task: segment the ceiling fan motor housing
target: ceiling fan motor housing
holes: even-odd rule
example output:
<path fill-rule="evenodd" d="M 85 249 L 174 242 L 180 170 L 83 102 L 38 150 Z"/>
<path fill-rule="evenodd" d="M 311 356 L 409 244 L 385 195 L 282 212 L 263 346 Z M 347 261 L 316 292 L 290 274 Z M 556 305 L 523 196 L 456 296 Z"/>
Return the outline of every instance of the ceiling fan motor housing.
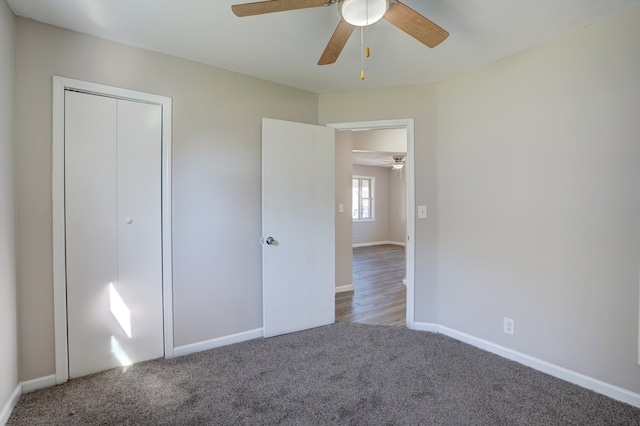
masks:
<path fill-rule="evenodd" d="M 370 25 L 375 23 L 384 17 L 389 7 L 389 0 L 341 0 L 339 6 L 339 11 L 343 19 L 352 25 L 361 27 Z"/>

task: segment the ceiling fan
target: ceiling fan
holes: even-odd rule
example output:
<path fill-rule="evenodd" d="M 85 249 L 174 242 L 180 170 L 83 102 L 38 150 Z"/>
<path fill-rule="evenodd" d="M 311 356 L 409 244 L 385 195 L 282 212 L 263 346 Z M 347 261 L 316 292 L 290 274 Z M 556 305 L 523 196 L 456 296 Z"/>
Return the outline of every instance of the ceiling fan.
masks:
<path fill-rule="evenodd" d="M 386 159 L 382 160 L 382 162 L 386 168 L 390 166 L 393 170 L 400 170 L 404 167 L 406 163 L 405 159 L 405 155 L 401 154 L 393 154 L 390 159 Z"/>
<path fill-rule="evenodd" d="M 395 170 L 401 170 L 406 164 L 406 153 L 398 152 L 375 151 L 370 150 L 352 149 L 352 155 L 353 164 L 363 165 L 368 166 L 389 167 L 393 168 Z"/>
<path fill-rule="evenodd" d="M 232 10 L 235 15 L 241 17 L 293 10 L 327 6 L 337 4 L 342 18 L 327 45 L 317 65 L 325 65 L 335 63 L 352 33 L 356 27 L 364 27 L 374 24 L 383 18 L 419 41 L 431 48 L 438 45 L 448 37 L 449 33 L 431 21 L 398 0 L 269 0 L 233 5 Z"/>
<path fill-rule="evenodd" d="M 392 157 L 393 161 L 391 164 L 393 169 L 395 170 L 399 170 L 403 168 L 405 164 L 405 157 L 402 155 L 395 155 L 393 156 Z"/>

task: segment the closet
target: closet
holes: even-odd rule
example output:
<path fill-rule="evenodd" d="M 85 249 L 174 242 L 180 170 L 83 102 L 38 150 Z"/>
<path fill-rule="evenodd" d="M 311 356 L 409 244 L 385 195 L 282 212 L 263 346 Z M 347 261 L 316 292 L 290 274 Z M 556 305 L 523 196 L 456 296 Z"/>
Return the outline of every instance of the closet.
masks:
<path fill-rule="evenodd" d="M 164 356 L 163 327 L 162 251 L 162 109 L 159 105 L 66 90 L 64 96 L 64 194 L 68 349 L 69 377 L 73 378 L 112 368 Z"/>

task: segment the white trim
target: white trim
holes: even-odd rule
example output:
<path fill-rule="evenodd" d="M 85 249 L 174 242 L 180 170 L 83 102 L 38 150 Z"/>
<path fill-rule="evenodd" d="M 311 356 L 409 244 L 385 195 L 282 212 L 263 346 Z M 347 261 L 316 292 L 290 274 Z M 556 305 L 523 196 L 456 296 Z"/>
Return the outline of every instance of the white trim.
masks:
<path fill-rule="evenodd" d="M 636 407 L 640 408 L 640 394 L 625 389 L 559 366 L 513 350 L 494 343 L 450 328 L 435 324 L 427 323 L 415 323 L 415 329 L 440 333 L 455 339 L 524 365 L 577 385 L 599 393 L 619 401 L 627 403 Z"/>
<path fill-rule="evenodd" d="M 22 393 L 22 389 L 19 383 L 10 395 L 8 399 L 1 409 L 0 414 L 0 425 L 3 425 L 7 423 L 12 411 L 16 405 L 19 400 Z"/>
<path fill-rule="evenodd" d="M 177 347 L 175 347 L 173 352 L 175 357 L 183 356 L 194 353 L 212 349 L 232 344 L 263 337 L 263 329 L 261 328 L 251 330 L 231 335 L 221 337 L 209 340 L 186 345 Z"/>
<path fill-rule="evenodd" d="M 52 217 L 53 239 L 53 274 L 54 296 L 54 330 L 56 383 L 60 384 L 68 380 L 68 357 L 66 303 L 66 275 L 65 234 L 64 177 L 64 96 L 65 82 L 61 79 L 54 76 L 53 80 L 52 155 Z"/>
<path fill-rule="evenodd" d="M 51 387 L 56 385 L 56 375 L 50 375 L 18 383 L 2 408 L 0 412 L 0 425 L 7 423 L 12 412 L 19 400 L 22 394 L 29 393 L 38 390 Z"/>
<path fill-rule="evenodd" d="M 162 100 L 162 163 L 161 170 L 162 204 L 161 209 L 162 213 L 162 249 L 163 307 L 164 353 L 166 359 L 174 358 L 173 297 L 173 262 L 172 221 L 172 115 L 173 109 L 172 98 L 163 96 L 158 100 Z"/>
<path fill-rule="evenodd" d="M 50 375 L 26 381 L 20 383 L 23 394 L 32 392 L 38 390 L 48 388 L 56 385 L 56 375 Z"/>
<path fill-rule="evenodd" d="M 346 292 L 354 291 L 354 284 L 347 284 L 349 285 L 337 286 L 335 288 L 335 293 L 339 293 Z"/>
<path fill-rule="evenodd" d="M 415 228 L 415 173 L 414 148 L 415 144 L 414 121 L 409 119 L 406 125 L 407 133 L 407 155 L 405 159 L 406 187 L 407 209 L 407 216 L 406 229 L 407 235 L 406 256 L 407 262 L 405 279 L 407 280 L 406 291 L 407 310 L 406 317 L 406 327 L 413 330 L 415 324 Z"/>
<path fill-rule="evenodd" d="M 353 249 L 354 248 L 365 247 L 383 245 L 394 245 L 401 246 L 405 247 L 407 245 L 403 242 L 387 241 L 378 241 L 376 242 L 362 243 L 352 244 Z"/>
<path fill-rule="evenodd" d="M 349 130 L 370 130 L 383 129 L 402 128 L 406 129 L 407 137 L 407 154 L 405 160 L 405 170 L 407 181 L 406 187 L 407 201 L 407 217 L 406 274 L 407 283 L 406 310 L 406 327 L 414 330 L 415 312 L 415 214 L 415 197 L 414 188 L 415 184 L 414 161 L 414 148 L 415 142 L 414 123 L 414 119 L 393 119 L 391 120 L 386 120 L 340 123 L 331 123 L 326 125 L 340 131 Z"/>
<path fill-rule="evenodd" d="M 162 240 L 163 262 L 163 312 L 164 334 L 164 353 L 166 358 L 174 357 L 173 338 L 173 306 L 171 204 L 171 155 L 172 133 L 172 99 L 168 97 L 76 80 L 53 75 L 53 95 L 52 174 L 52 204 L 53 250 L 55 369 L 55 383 L 59 384 L 67 381 L 69 377 L 68 368 L 68 359 L 66 301 L 66 271 L 64 205 L 64 93 L 66 89 L 155 104 L 162 106 Z"/>

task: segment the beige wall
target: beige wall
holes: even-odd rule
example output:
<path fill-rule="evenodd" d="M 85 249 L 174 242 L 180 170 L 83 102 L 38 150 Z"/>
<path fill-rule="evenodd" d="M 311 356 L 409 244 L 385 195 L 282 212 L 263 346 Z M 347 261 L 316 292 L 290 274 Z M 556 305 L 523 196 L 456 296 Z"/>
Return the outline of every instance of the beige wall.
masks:
<path fill-rule="evenodd" d="M 406 173 L 405 168 L 398 172 L 392 169 L 388 169 L 389 177 L 389 241 L 400 243 L 406 243 L 407 234 L 406 227 L 407 210 L 406 205 L 407 201 L 406 198 Z"/>
<path fill-rule="evenodd" d="M 53 374 L 54 368 L 51 227 L 51 112 L 52 75 L 56 75 L 173 97 L 173 176 L 174 335 L 176 347 L 262 327 L 261 250 L 259 239 L 261 232 L 261 118 L 266 117 L 311 123 L 318 122 L 318 95 L 180 59 L 87 36 L 27 20 L 17 19 L 17 84 L 16 135 L 18 196 L 18 267 L 21 380 Z"/>
<path fill-rule="evenodd" d="M 640 237 L 640 142 L 640 54 L 640 7 L 556 41 L 496 63 L 438 85 L 320 95 L 320 122 L 361 121 L 395 118 L 415 118 L 416 205 L 427 204 L 430 218 L 416 221 L 416 321 L 440 324 L 635 392 L 640 392 L 640 368 L 638 364 L 638 325 Z M 502 317 L 515 318 L 515 337 L 502 334 Z"/>
<path fill-rule="evenodd" d="M 436 283 L 437 269 L 437 212 L 435 208 L 437 196 L 436 165 L 436 98 L 434 86 L 410 86 L 369 91 L 347 92 L 320 95 L 320 123 L 333 123 L 413 118 L 415 125 L 415 205 L 426 205 L 431 208 L 428 220 L 416 221 L 415 227 L 416 239 L 415 291 L 416 309 L 415 319 L 419 322 L 437 323 L 437 287 Z"/>
<path fill-rule="evenodd" d="M 335 230 L 336 252 L 336 287 L 347 286 L 353 284 L 352 270 L 353 256 L 351 238 L 352 233 L 351 204 L 352 152 L 353 132 L 346 131 L 336 132 L 336 147 L 335 151 L 336 159 L 335 178 L 336 209 Z M 344 207 L 344 211 L 340 213 L 337 206 L 341 203 Z"/>
<path fill-rule="evenodd" d="M 640 8 L 533 50 L 511 57 L 438 86 L 438 159 L 439 324 L 485 339 L 635 392 L 640 392 L 640 368 L 638 364 L 638 292 L 640 245 Z M 508 336 L 501 331 L 504 316 L 515 319 L 516 336 Z"/>
<path fill-rule="evenodd" d="M 14 156 L 13 139 L 15 56 L 15 18 L 5 1 L 0 1 L 0 422 L 2 422 L 2 411 L 18 383 L 18 372 L 16 306 L 15 252 L 15 208 L 14 185 Z"/>

